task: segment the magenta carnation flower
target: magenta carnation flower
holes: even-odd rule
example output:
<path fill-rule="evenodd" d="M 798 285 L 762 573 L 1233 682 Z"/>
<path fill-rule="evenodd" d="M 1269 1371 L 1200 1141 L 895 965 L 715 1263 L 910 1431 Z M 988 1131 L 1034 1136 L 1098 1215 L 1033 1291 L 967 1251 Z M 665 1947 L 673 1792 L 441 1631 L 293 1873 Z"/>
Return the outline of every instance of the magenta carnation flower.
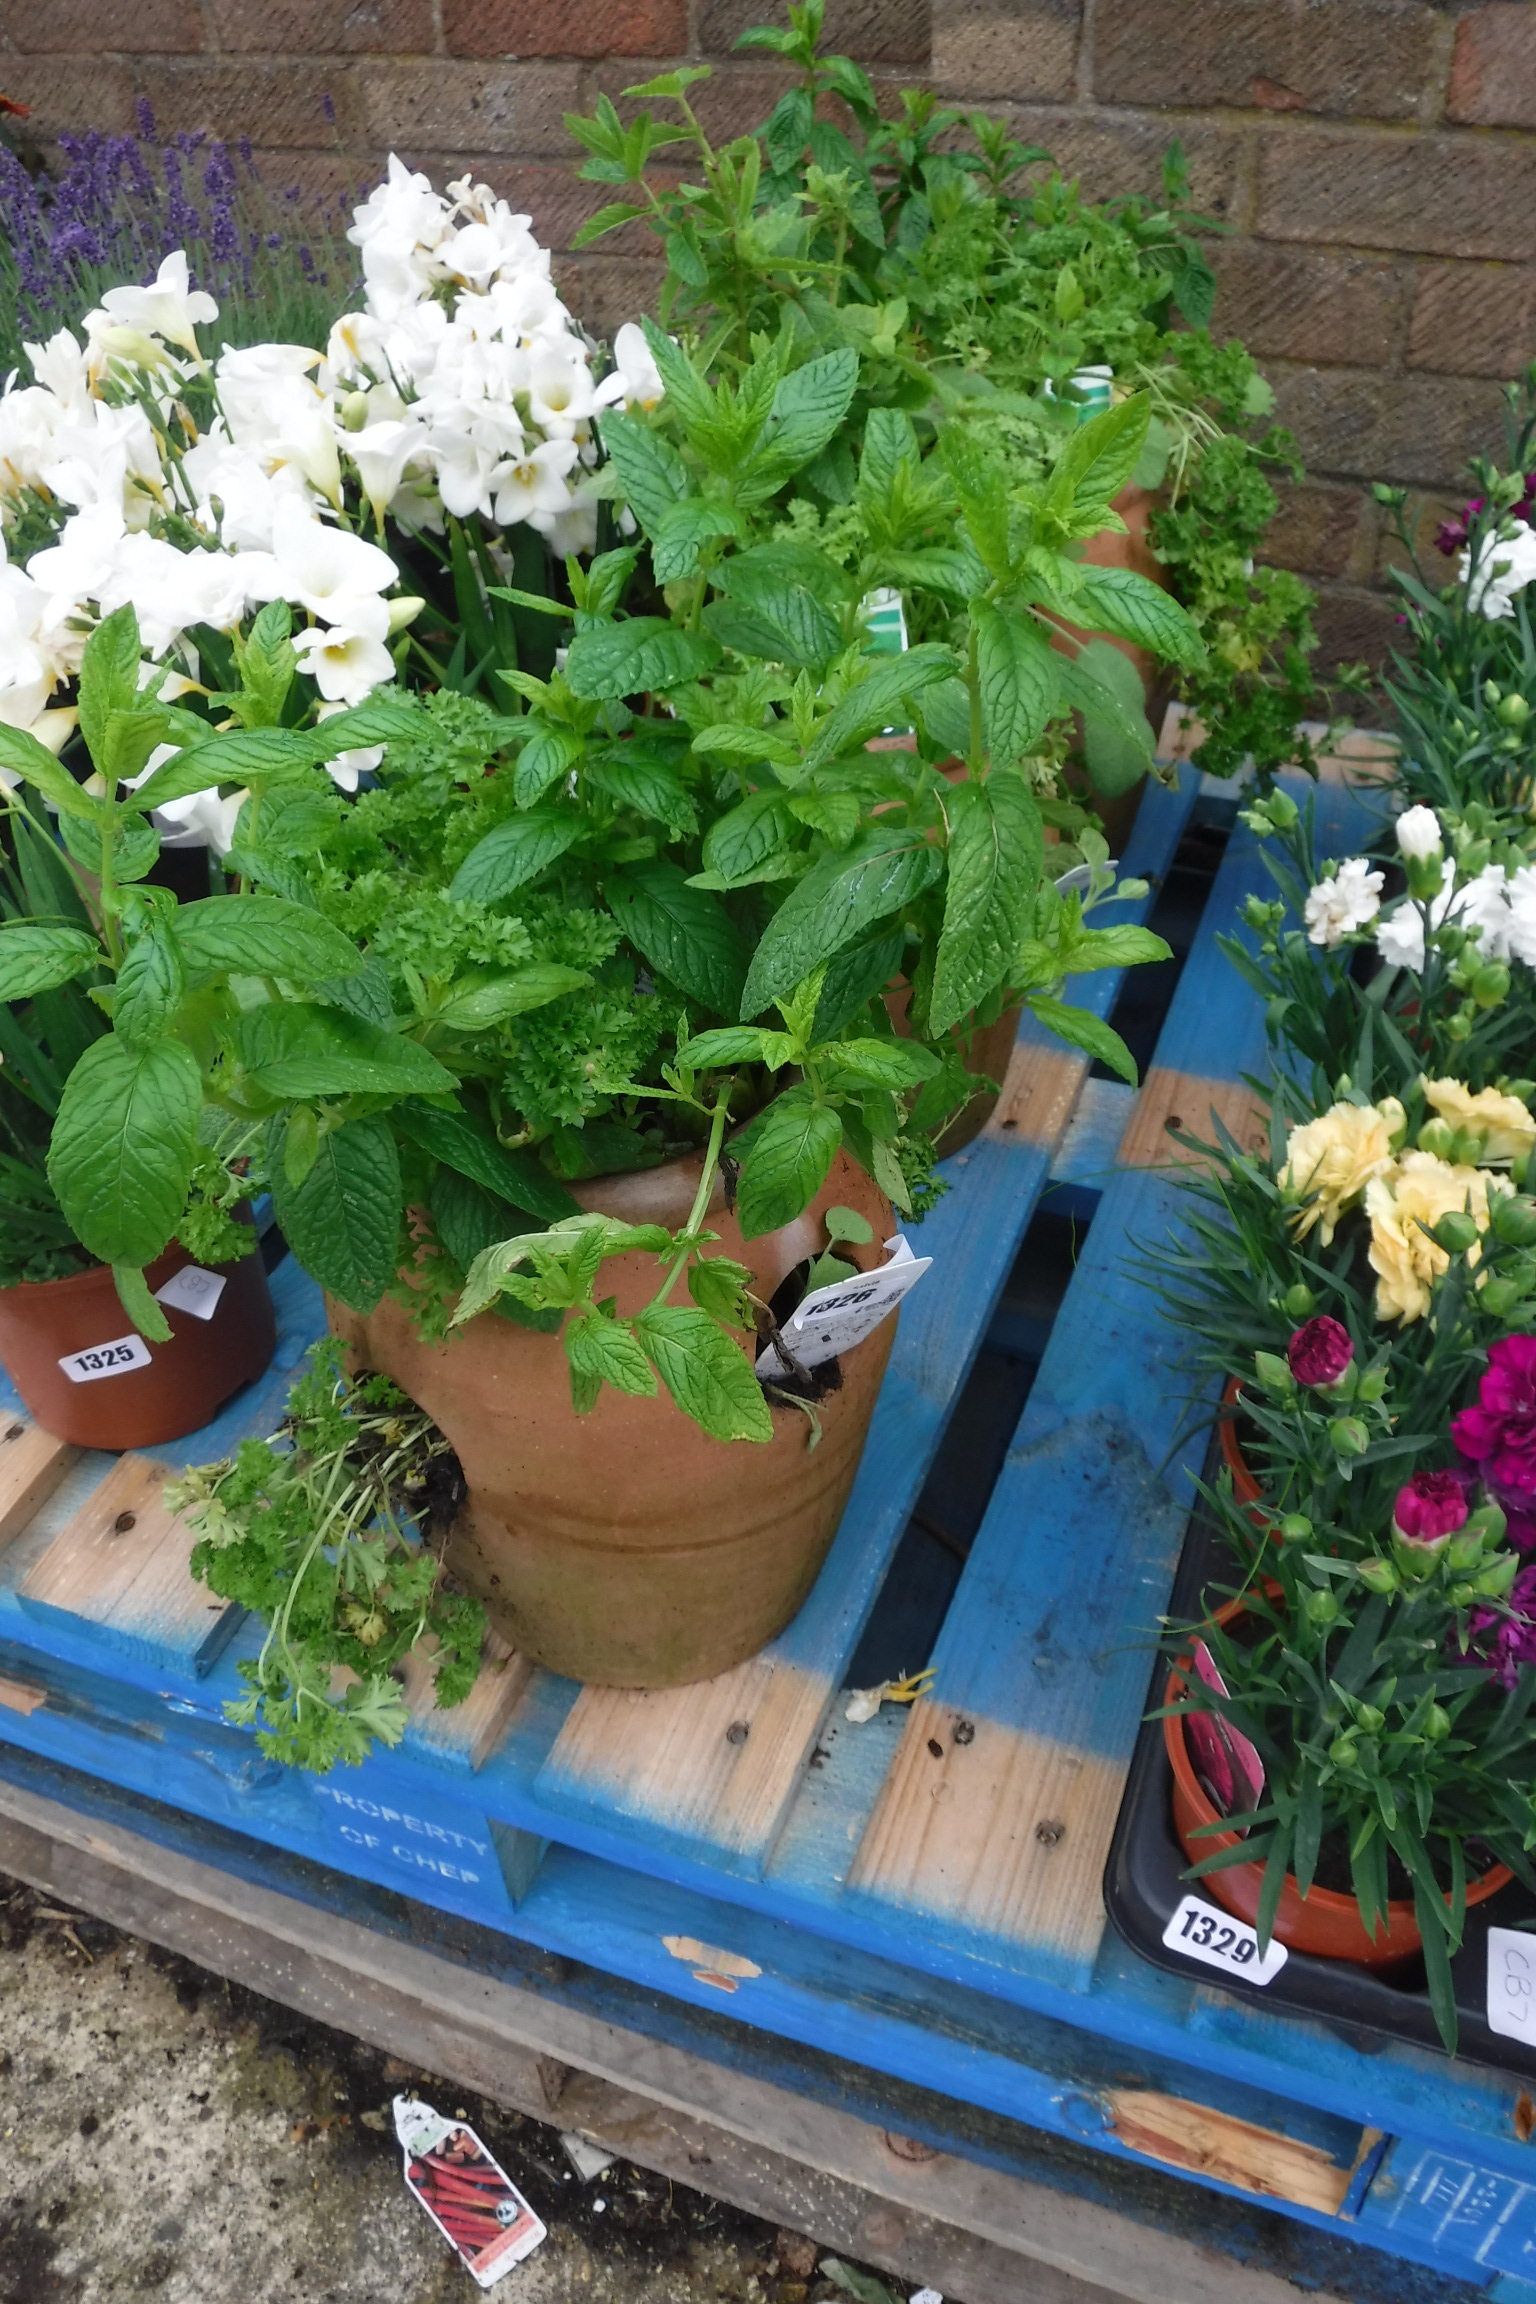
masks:
<path fill-rule="evenodd" d="M 1536 1662 L 1536 1565 L 1519 1571 L 1508 1595 L 1509 1614 L 1492 1608 L 1473 1607 L 1468 1618 L 1469 1632 L 1480 1654 L 1488 1660 L 1489 1675 L 1507 1690 L 1515 1686 L 1522 1666 Z"/>
<path fill-rule="evenodd" d="M 1292 1376 L 1298 1384 L 1316 1388 L 1330 1387 L 1340 1379 L 1352 1361 L 1354 1348 L 1347 1331 L 1337 1320 L 1327 1315 L 1316 1315 L 1291 1334 L 1287 1348 L 1287 1358 Z"/>
<path fill-rule="evenodd" d="M 1479 1472 L 1489 1495 L 1510 1517 L 1509 1541 L 1522 1552 L 1536 1544 L 1536 1336 L 1517 1334 L 1500 1339 L 1489 1348 L 1488 1367 L 1480 1382 L 1478 1404 L 1464 1410 L 1452 1420 L 1452 1437 L 1462 1457 Z"/>

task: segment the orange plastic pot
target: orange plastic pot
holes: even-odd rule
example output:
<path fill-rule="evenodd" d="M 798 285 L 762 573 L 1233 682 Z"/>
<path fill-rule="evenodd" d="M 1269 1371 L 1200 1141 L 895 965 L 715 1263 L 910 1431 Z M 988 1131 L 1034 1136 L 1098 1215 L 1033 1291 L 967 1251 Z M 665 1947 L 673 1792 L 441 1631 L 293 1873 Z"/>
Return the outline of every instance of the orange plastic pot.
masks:
<path fill-rule="evenodd" d="M 1237 1433 L 1235 1415 L 1221 1417 L 1218 1427 L 1220 1445 L 1223 1459 L 1232 1476 L 1234 1496 L 1239 1503 L 1249 1505 L 1257 1503 L 1263 1491 L 1247 1465 Z M 1234 1376 L 1228 1381 L 1222 1396 L 1222 1408 L 1235 1408 L 1241 1401 L 1241 1382 Z"/>
<path fill-rule="evenodd" d="M 1373 1939 L 1367 1932 L 1354 1896 L 1313 1886 L 1304 1899 L 1294 1874 L 1287 1874 L 1275 1921 L 1274 1936 L 1292 1950 L 1383 1971 L 1419 1952 L 1422 1940 L 1412 1900 L 1394 1899 L 1387 1904 L 1387 1925 Z M 1196 1833 L 1197 1828 L 1220 1821 L 1196 1774 L 1186 1744 L 1183 1715 L 1169 1715 L 1163 1721 L 1166 1750 L 1173 1775 L 1173 1820 L 1190 1862 L 1241 1845 L 1238 1833 Z M 1250 1926 L 1257 1921 L 1265 1867 L 1258 1861 L 1207 1873 L 1194 1884 L 1197 1894 L 1208 1896 Z M 1512 1876 L 1507 1868 L 1498 1864 L 1467 1886 L 1467 1906 L 1483 1903 L 1508 1884 Z M 1169 1674 L 1163 1702 L 1172 1704 L 1184 1695 L 1188 1683 L 1184 1669 L 1177 1664 Z M 1240 1598 L 1215 1611 L 1211 1622 L 1222 1625 L 1244 1611 Z"/>
<path fill-rule="evenodd" d="M 167 1306 L 173 1338 L 165 1344 L 136 1338 L 108 1267 L 97 1265 L 67 1278 L 0 1289 L 0 1359 L 30 1413 L 46 1431 L 77 1446 L 117 1451 L 159 1445 L 202 1429 L 236 1390 L 264 1373 L 276 1346 L 275 1318 L 260 1253 L 255 1247 L 243 1259 L 213 1267 L 225 1283 L 209 1320 Z M 143 1365 L 120 1367 L 91 1381 L 72 1382 L 60 1362 L 107 1345 L 125 1343 L 148 1354 Z M 195 1260 L 175 1243 L 145 1271 L 152 1293 Z"/>

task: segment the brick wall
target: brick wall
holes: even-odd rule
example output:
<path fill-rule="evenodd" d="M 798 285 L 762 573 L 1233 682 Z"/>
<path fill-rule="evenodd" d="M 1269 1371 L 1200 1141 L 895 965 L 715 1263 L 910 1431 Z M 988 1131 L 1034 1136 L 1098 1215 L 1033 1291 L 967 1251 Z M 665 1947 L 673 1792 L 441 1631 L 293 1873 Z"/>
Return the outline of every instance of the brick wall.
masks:
<path fill-rule="evenodd" d="M 1163 143 L 1183 138 L 1198 202 L 1230 227 L 1212 253 L 1221 281 L 1217 327 L 1242 335 L 1264 360 L 1310 473 L 1285 502 L 1273 554 L 1318 584 L 1329 655 L 1380 657 L 1391 631 L 1381 520 L 1363 484 L 1380 476 L 1426 491 L 1430 528 L 1468 452 L 1499 437 L 1500 383 L 1536 353 L 1536 0 L 1460 6 L 1413 0 L 931 0 L 829 0 L 828 33 L 893 87 L 925 78 L 950 97 L 1006 112 L 1018 134 L 1045 145 L 1097 195 L 1153 185 Z M 685 54 L 717 65 L 702 108 L 718 128 L 753 126 L 779 85 L 765 65 L 729 56 L 736 33 L 765 12 L 752 0 L 0 0 L 0 88 L 33 108 L 33 131 L 131 128 L 137 95 L 148 95 L 161 127 L 251 136 L 275 181 L 341 182 L 336 132 L 360 169 L 393 148 L 440 173 L 472 167 L 524 207 L 557 249 L 603 193 L 574 183 L 563 113 Z M 655 276 L 644 237 L 567 260 L 562 274 L 584 317 L 607 327 L 643 302 Z M 332 97 L 338 131 L 323 116 L 321 92 Z"/>

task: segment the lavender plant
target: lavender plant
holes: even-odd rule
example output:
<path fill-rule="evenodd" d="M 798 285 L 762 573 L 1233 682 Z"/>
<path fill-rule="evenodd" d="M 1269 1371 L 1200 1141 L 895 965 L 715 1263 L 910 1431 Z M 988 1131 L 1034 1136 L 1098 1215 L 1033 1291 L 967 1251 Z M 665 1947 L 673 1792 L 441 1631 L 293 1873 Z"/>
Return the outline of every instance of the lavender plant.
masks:
<path fill-rule="evenodd" d="M 185 249 L 193 286 L 217 298 L 220 342 L 239 348 L 263 341 L 324 343 L 334 320 L 356 300 L 359 288 L 358 256 L 345 240 L 354 194 L 333 201 L 305 195 L 298 183 L 276 191 L 263 180 L 246 137 L 234 149 L 199 132 L 160 140 L 149 103 L 141 98 L 136 136 L 111 136 L 92 130 L 58 140 L 65 166 L 55 175 L 29 167 L 19 150 L 0 144 L 0 375 L 25 365 L 25 345 L 78 325 L 108 289 L 126 281 L 153 279 L 164 256 Z"/>

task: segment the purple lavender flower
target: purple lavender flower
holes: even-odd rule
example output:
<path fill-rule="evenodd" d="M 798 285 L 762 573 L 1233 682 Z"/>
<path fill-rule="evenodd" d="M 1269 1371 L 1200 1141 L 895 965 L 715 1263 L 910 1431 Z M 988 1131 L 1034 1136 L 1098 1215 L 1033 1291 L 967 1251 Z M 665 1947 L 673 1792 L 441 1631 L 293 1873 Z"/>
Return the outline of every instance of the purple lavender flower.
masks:
<path fill-rule="evenodd" d="M 156 135 L 156 123 L 152 108 L 147 97 L 141 94 L 137 99 L 136 110 L 139 137 L 146 142 L 152 142 Z"/>

